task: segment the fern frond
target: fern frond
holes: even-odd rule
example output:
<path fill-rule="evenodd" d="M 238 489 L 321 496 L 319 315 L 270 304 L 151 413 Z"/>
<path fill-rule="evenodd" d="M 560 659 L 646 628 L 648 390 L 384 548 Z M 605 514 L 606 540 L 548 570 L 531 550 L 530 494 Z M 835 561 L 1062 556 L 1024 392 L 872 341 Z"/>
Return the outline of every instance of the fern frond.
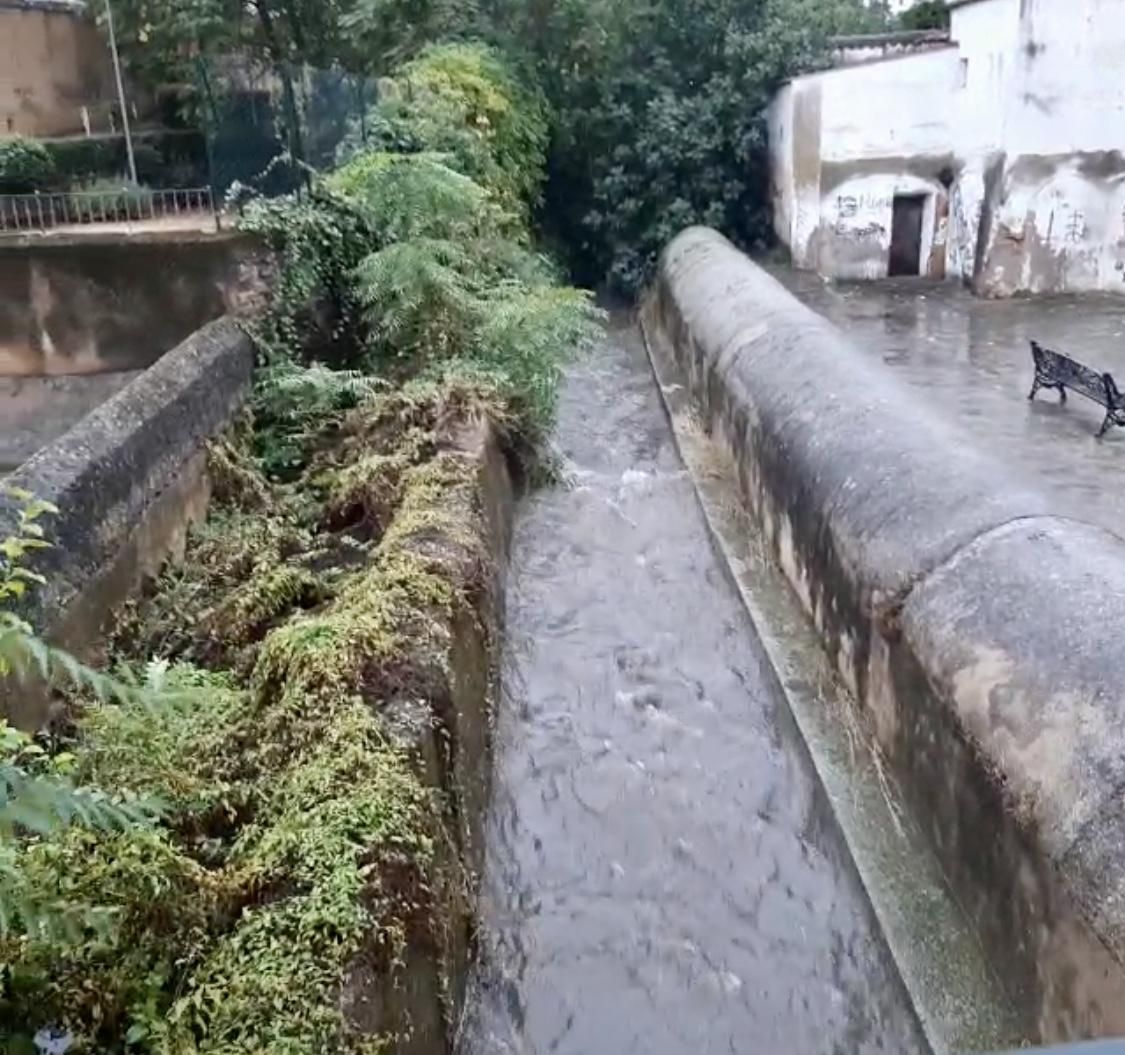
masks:
<path fill-rule="evenodd" d="M 383 244 L 419 238 L 459 239 L 476 237 L 503 222 L 503 216 L 491 202 L 487 191 L 470 178 L 449 167 L 445 156 L 431 153 L 409 154 L 367 153 L 358 156 L 328 179 L 331 187 L 358 202 L 366 211 L 372 227 L 378 230 Z"/>
<path fill-rule="evenodd" d="M 474 272 L 480 272 L 466 246 L 444 239 L 422 238 L 386 247 L 364 259 L 355 272 L 357 295 L 378 348 L 401 356 L 419 354 L 423 360 L 446 357 L 468 343 L 482 308 Z"/>

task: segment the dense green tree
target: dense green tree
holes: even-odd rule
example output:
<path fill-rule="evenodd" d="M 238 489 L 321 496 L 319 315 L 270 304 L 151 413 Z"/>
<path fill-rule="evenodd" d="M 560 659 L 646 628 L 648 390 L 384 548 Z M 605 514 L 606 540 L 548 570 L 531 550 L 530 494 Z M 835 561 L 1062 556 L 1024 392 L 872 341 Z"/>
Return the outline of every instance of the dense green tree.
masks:
<path fill-rule="evenodd" d="M 899 15 L 899 23 L 901 28 L 907 30 L 948 29 L 950 24 L 949 10 L 945 0 L 920 0 Z"/>
<path fill-rule="evenodd" d="M 857 0 L 574 0 L 492 0 L 485 17 L 532 60 L 555 115 L 545 215 L 549 226 L 561 234 L 584 281 L 609 281 L 633 292 L 646 276 L 660 247 L 684 225 L 699 221 L 717 226 L 745 245 L 765 237 L 767 207 L 765 109 L 772 94 L 788 75 L 819 63 L 828 35 L 882 28 L 882 15 Z"/>

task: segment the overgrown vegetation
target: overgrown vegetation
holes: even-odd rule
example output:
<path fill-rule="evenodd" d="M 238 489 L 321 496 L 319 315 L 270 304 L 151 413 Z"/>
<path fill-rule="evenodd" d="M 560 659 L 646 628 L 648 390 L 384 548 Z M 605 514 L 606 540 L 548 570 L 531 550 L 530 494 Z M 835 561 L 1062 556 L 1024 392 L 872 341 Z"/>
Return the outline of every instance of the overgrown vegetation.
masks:
<path fill-rule="evenodd" d="M 473 624 L 487 625 L 491 571 L 476 490 L 477 461 L 454 443 L 454 432 L 475 421 L 506 419 L 490 390 L 460 381 L 417 382 L 360 396 L 350 413 L 327 415 L 309 435 L 302 471 L 288 484 L 267 480 L 237 434 L 212 449 L 217 505 L 181 564 L 170 568 L 122 618 L 115 649 L 123 660 L 150 655 L 148 693 L 161 693 L 159 706 L 139 694 L 95 695 L 80 681 L 73 724 L 53 753 L 7 728 L 0 740 L 0 771 L 17 792 L 34 777 L 57 817 L 41 824 L 26 798 L 10 795 L 0 815 L 0 857 L 8 911 L 0 938 L 3 990 L 0 1014 L 11 1046 L 46 1026 L 67 1034 L 74 1052 L 375 1052 L 393 1038 L 348 1011 L 352 984 L 390 991 L 409 941 L 440 949 L 468 924 L 453 805 L 423 779 L 416 734 L 396 735 L 397 709 L 428 700 L 435 716 L 447 708 L 449 627 L 462 611 Z"/>
<path fill-rule="evenodd" d="M 689 223 L 711 223 L 747 247 L 769 241 L 765 107 L 785 78 L 824 62 L 829 35 L 892 29 L 886 6 L 876 0 L 430 0 L 295 0 L 258 0 L 248 5 L 208 0 L 120 0 L 123 44 L 134 68 L 189 83 L 194 74 L 180 69 L 186 55 L 237 51 L 271 65 L 286 86 L 279 106 L 289 148 L 299 154 L 301 137 L 291 70 L 305 63 L 322 68 L 335 64 L 368 77 L 395 76 L 364 128 L 368 143 L 392 152 L 435 152 L 448 155 L 451 166 L 487 189 L 505 209 L 518 214 L 541 203 L 534 217 L 565 252 L 575 278 L 591 286 L 607 281 L 631 294 L 644 282 L 663 243 Z M 924 4 L 905 16 L 904 25 L 930 25 L 940 5 Z M 526 164 L 546 146 L 548 165 Z M 497 52 L 462 43 L 487 40 Z"/>
<path fill-rule="evenodd" d="M 856 0 L 692 0 L 687 4 L 662 0 L 561 0 L 540 4 L 503 0 L 495 23 L 510 48 L 529 56 L 554 114 L 544 221 L 568 255 L 582 282 L 608 281 L 628 293 L 635 293 L 650 274 L 656 255 L 668 240 L 690 223 L 714 225 L 745 246 L 769 241 L 765 108 L 775 90 L 792 73 L 821 63 L 829 34 L 883 28 L 883 13 Z"/>
<path fill-rule="evenodd" d="M 461 45 L 427 51 L 402 70 L 403 91 L 388 92 L 383 124 L 398 131 L 296 196 L 247 202 L 243 222 L 275 247 L 279 269 L 272 309 L 256 327 L 262 357 L 247 419 L 211 451 L 213 512 L 191 539 L 186 556 L 121 616 L 113 651 L 120 668 L 148 667 L 145 693 L 95 691 L 94 673 L 73 679 L 69 724 L 43 744 L 5 729 L 0 764 L 74 805 L 41 825 L 22 807 L 0 831 L 4 874 L 19 877 L 19 905 L 0 935 L 0 1022 L 17 1048 L 44 1027 L 68 1037 L 71 1052 L 366 1054 L 385 1050 L 405 1021 L 363 1015 L 354 1002 L 392 991 L 408 949 L 420 944 L 446 960 L 468 924 L 458 805 L 424 778 L 429 731 L 449 709 L 451 628 L 455 622 L 489 634 L 492 578 L 477 480 L 479 463 L 458 438 L 486 422 L 512 453 L 529 459 L 550 419 L 562 363 L 598 333 L 589 295 L 559 285 L 552 265 L 533 249 L 528 220 L 541 179 L 547 128 L 537 103 L 489 50 Z M 11 552 L 17 559 L 38 545 L 40 508 L 33 505 Z M 46 647 L 8 611 L 8 619 L 33 657 Z M 33 584 L 33 574 L 12 566 L 10 593 Z"/>
<path fill-rule="evenodd" d="M 689 222 L 711 223 L 747 245 L 766 236 L 763 107 L 784 76 L 820 61 L 828 33 L 881 27 L 860 0 L 503 0 L 296 0 L 292 1 L 120 0 L 120 33 L 132 74 L 153 85 L 190 79 L 192 55 L 238 50 L 262 59 L 279 74 L 291 171 L 302 155 L 292 65 L 307 62 L 385 74 L 378 101 L 330 174 L 309 172 L 301 193 L 267 200 L 234 187 L 243 225 L 274 249 L 279 267 L 270 312 L 254 326 L 261 357 L 246 421 L 211 452 L 214 511 L 192 537 L 186 557 L 120 618 L 111 677 L 46 646 L 15 613 L 48 510 L 27 497 L 21 526 L 0 548 L 0 680 L 33 675 L 66 687 L 69 721 L 43 741 L 0 725 L 0 1032 L 10 1050 L 26 1051 L 38 1029 L 58 1031 L 76 1055 L 98 1051 L 147 1055 L 376 1053 L 397 1039 L 356 1007 L 357 994 L 393 985 L 411 946 L 448 950 L 466 915 L 456 803 L 424 779 L 420 743 L 450 704 L 450 627 L 458 621 L 487 636 L 491 578 L 473 462 L 456 437 L 484 421 L 517 459 L 532 460 L 551 421 L 564 362 L 598 336 L 598 314 L 588 294 L 565 285 L 535 237 L 540 222 L 588 279 L 636 291 L 663 243 Z M 40 155 L 11 140 L 0 164 L 23 187 L 47 178 Z"/>
<path fill-rule="evenodd" d="M 513 443 L 532 446 L 550 423 L 562 362 L 596 337 L 597 314 L 587 293 L 560 286 L 553 265 L 533 248 L 528 218 L 544 174 L 547 125 L 540 99 L 520 86 L 495 53 L 479 45 L 449 45 L 428 49 L 385 86 L 384 100 L 372 117 L 380 148 L 356 153 L 333 175 L 315 180 L 309 192 L 274 200 L 254 199 L 245 207 L 243 225 L 264 235 L 282 256 L 282 270 L 271 314 L 260 334 L 268 364 L 256 397 L 263 456 L 277 472 L 298 461 L 309 410 L 348 407 L 363 376 L 376 375 L 392 381 L 418 375 L 432 379 L 461 376 L 489 386 L 511 410 Z"/>
<path fill-rule="evenodd" d="M 950 15 L 948 5 L 942 0 L 920 0 L 899 14 L 899 26 L 905 30 L 948 30 L 950 26 Z"/>
<path fill-rule="evenodd" d="M 46 189 L 50 186 L 56 175 L 53 158 L 44 145 L 34 140 L 16 136 L 9 138 L 0 138 L 0 193 L 11 194 L 26 194 Z"/>

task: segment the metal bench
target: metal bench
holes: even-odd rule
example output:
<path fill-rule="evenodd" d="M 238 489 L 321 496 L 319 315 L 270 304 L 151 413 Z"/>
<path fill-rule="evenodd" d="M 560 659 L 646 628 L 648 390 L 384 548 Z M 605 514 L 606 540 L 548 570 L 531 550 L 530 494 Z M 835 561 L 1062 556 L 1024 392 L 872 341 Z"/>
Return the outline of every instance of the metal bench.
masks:
<path fill-rule="evenodd" d="M 1063 354 L 1045 348 L 1035 341 L 1030 341 L 1035 368 L 1035 378 L 1028 399 L 1033 399 L 1041 388 L 1056 389 L 1060 395 L 1060 402 L 1066 403 L 1068 388 L 1105 408 L 1106 415 L 1097 436 L 1102 437 L 1112 425 L 1125 426 L 1125 398 L 1118 389 L 1112 375 L 1107 372 L 1100 374 L 1081 363 Z"/>

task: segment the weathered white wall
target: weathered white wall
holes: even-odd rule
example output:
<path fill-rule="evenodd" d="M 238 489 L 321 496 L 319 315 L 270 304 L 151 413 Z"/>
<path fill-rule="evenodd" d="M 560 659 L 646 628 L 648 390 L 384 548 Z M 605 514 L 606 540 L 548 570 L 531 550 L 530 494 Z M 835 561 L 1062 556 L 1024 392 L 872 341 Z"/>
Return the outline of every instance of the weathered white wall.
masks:
<path fill-rule="evenodd" d="M 821 148 L 823 160 L 847 162 L 860 159 L 907 158 L 930 154 L 950 154 L 952 129 L 948 100 L 957 80 L 958 54 L 954 48 L 946 47 L 869 64 L 827 71 L 805 79 L 822 81 L 823 91 Z"/>
<path fill-rule="evenodd" d="M 954 139 L 958 161 L 956 182 L 951 190 L 947 274 L 967 282 L 974 276 L 977 241 L 989 168 L 1001 162 L 1004 141 L 1005 113 L 1015 67 L 1020 21 L 1020 0 L 989 0 L 954 7 L 951 19 L 951 36 L 959 50 L 958 92 L 953 102 L 956 118 Z"/>
<path fill-rule="evenodd" d="M 1024 0 L 1004 121 L 1005 168 L 980 276 L 981 291 L 995 296 L 1028 291 L 1111 289 L 1125 291 L 1125 98 L 1125 1 L 1111 0 Z"/>
<path fill-rule="evenodd" d="M 961 278 L 985 294 L 1125 288 L 1125 0 L 976 0 L 952 8 L 951 45 L 862 65 L 847 66 L 796 79 L 775 100 L 769 123 L 780 153 L 773 160 L 777 234 L 791 246 L 795 264 L 837 277 L 874 278 L 886 275 L 894 195 L 927 194 L 923 271 Z"/>
<path fill-rule="evenodd" d="M 926 196 L 921 257 L 926 271 L 935 237 L 944 241 L 945 190 L 940 181 L 941 172 L 952 165 L 949 97 L 958 74 L 957 52 L 950 47 L 859 66 L 850 66 L 798 79 L 790 85 L 789 122 L 793 171 L 816 168 L 817 180 L 793 181 L 788 227 L 794 263 L 842 278 L 877 278 L 887 274 L 894 196 L 904 194 Z M 817 143 L 803 143 L 797 114 L 803 99 L 806 111 L 813 111 L 812 98 L 817 99 L 819 163 L 808 159 L 817 152 Z M 784 179 L 783 166 L 777 166 L 774 173 Z"/>
<path fill-rule="evenodd" d="M 770 146 L 770 175 L 772 218 L 775 235 L 785 245 L 792 246 L 794 241 L 793 227 L 795 191 L 793 176 L 793 148 L 792 137 L 793 85 L 787 84 L 776 94 L 767 111 L 767 121 Z"/>
<path fill-rule="evenodd" d="M 820 223 L 821 211 L 821 159 L 820 155 L 822 90 L 819 77 L 800 78 L 780 91 L 768 113 L 771 144 L 772 178 L 775 210 L 774 226 L 779 238 L 790 248 L 797 267 L 816 267 L 815 260 L 810 257 L 810 246 Z"/>
<path fill-rule="evenodd" d="M 956 147 L 961 155 L 1000 150 L 1004 139 L 1004 113 L 1015 63 L 1020 21 L 1020 0 L 988 0 L 954 7 L 951 17 L 951 38 L 958 48 L 959 58 L 958 92 L 956 98 Z"/>

